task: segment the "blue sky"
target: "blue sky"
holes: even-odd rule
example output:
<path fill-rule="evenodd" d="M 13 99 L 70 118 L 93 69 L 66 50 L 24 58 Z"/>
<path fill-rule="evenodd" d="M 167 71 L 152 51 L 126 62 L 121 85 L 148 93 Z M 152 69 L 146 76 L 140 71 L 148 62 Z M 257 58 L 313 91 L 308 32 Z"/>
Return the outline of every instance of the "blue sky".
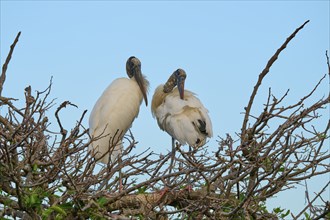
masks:
<path fill-rule="evenodd" d="M 70 108 L 61 113 L 67 129 L 72 128 L 84 109 L 91 111 L 94 104 L 103 91 L 115 78 L 126 77 L 125 62 L 129 56 L 134 55 L 141 60 L 143 73 L 147 76 L 151 84 L 148 98 L 151 100 L 154 89 L 161 83 L 165 82 L 171 73 L 179 67 L 186 71 L 187 77 L 185 88 L 195 92 L 209 110 L 213 124 L 214 136 L 208 144 L 216 148 L 218 136 L 224 137 L 226 133 L 234 134 L 240 131 L 243 117 L 242 113 L 259 74 L 275 51 L 293 31 L 307 20 L 311 21 L 289 45 L 274 65 L 259 92 L 253 112 L 258 113 L 266 99 L 269 86 L 277 97 L 282 96 L 289 87 L 290 92 L 286 103 L 292 103 L 308 93 L 327 71 L 325 51 L 329 49 L 329 1 L 161 1 L 157 2 L 147 1 L 1 1 L 1 28 L 0 47 L 2 64 L 18 31 L 23 31 L 9 67 L 3 95 L 11 97 L 24 98 L 24 87 L 31 85 L 34 90 L 44 90 L 53 75 L 53 86 L 51 98 L 56 98 L 56 104 L 68 100 L 80 107 L 78 109 Z M 139 115 L 131 130 L 139 143 L 138 148 L 145 149 L 149 147 L 156 152 L 162 152 L 166 149 L 171 150 L 171 138 L 159 129 L 156 122 L 151 115 L 150 106 L 146 107 L 142 104 Z M 297 211 L 305 205 L 303 187 L 291 192 L 285 192 L 268 205 L 272 206 L 281 206 Z M 314 97 L 316 101 L 329 92 L 328 84 L 324 83 Z M 310 188 L 316 190 L 322 186 L 319 181 L 326 182 L 327 178 L 310 182 Z M 323 128 L 329 115 L 328 111 L 324 111 L 324 119 L 318 122 L 317 126 Z M 84 123 L 88 128 L 87 117 Z M 53 120 L 54 129 L 56 124 Z"/>

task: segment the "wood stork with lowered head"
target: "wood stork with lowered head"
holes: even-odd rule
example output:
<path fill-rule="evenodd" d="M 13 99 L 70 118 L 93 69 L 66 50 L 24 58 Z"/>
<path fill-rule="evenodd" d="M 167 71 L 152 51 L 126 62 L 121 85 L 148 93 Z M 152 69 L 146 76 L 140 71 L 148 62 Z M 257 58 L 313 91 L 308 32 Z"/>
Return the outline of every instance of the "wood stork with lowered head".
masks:
<path fill-rule="evenodd" d="M 144 98 L 146 106 L 148 105 L 147 96 L 146 94 L 148 90 L 149 85 L 148 81 L 141 71 L 141 63 L 139 59 L 133 56 L 131 56 L 126 63 L 126 71 L 129 78 L 119 78 L 113 81 L 105 90 L 101 96 L 97 101 L 91 113 L 89 120 L 89 134 L 94 140 L 89 146 L 89 150 L 96 159 L 101 162 L 107 164 L 109 161 L 114 162 L 115 160 L 120 158 L 123 147 L 122 142 L 123 137 L 132 124 L 134 120 L 138 115 L 140 106 Z"/>
<path fill-rule="evenodd" d="M 157 120 L 159 126 L 162 130 L 167 132 L 172 138 L 172 158 L 171 165 L 172 165 L 175 152 L 174 143 L 176 139 L 181 145 L 187 144 L 195 149 L 204 145 L 208 137 L 212 137 L 212 124 L 207 110 L 193 92 L 184 89 L 184 85 L 186 77 L 185 71 L 181 69 L 177 69 L 169 78 L 165 84 L 159 85 L 156 89 L 152 99 L 152 114 Z"/>

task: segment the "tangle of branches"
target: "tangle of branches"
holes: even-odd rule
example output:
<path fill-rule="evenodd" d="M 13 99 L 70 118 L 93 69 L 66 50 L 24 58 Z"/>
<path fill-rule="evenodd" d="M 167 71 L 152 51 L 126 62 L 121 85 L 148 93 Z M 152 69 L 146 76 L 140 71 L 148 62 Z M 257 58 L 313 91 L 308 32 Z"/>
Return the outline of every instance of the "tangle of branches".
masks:
<path fill-rule="evenodd" d="M 309 22 L 307 21 L 292 33 L 270 59 L 258 78 L 245 109 L 243 123 L 239 134 L 219 138 L 217 152 L 209 152 L 206 145 L 195 152 L 184 152 L 178 147 L 179 153 L 170 172 L 169 162 L 171 155 L 158 155 L 148 149 L 139 155 L 131 153 L 137 143 L 132 134 L 125 136 L 130 145 L 124 150 L 121 162 L 116 162 L 105 165 L 98 164 L 88 152 L 88 146 L 91 141 L 87 129 L 82 124 L 86 111 L 78 119 L 74 128 L 66 130 L 63 126 L 59 113 L 67 107 L 76 106 L 67 100 L 57 107 L 53 100 L 49 100 L 52 83 L 43 91 L 33 93 L 30 86 L 25 89 L 25 106 L 17 106 L 15 98 L 2 96 L 2 90 L 5 85 L 6 73 L 13 52 L 20 36 L 20 32 L 11 47 L 0 77 L 0 104 L 2 111 L 0 119 L 0 218 L 23 219 L 165 219 L 173 218 L 182 219 L 277 219 L 290 214 L 292 218 L 297 219 L 308 213 L 311 219 L 319 219 L 329 217 L 330 203 L 324 198 L 324 192 L 330 183 L 326 183 L 321 191 L 312 196 L 307 193 L 308 204 L 297 214 L 266 210 L 265 201 L 282 191 L 287 190 L 308 179 L 321 175 L 330 175 L 329 161 L 330 157 L 328 145 L 330 124 L 328 119 L 326 127 L 319 129 L 315 129 L 314 122 L 321 116 L 319 111 L 329 107 L 329 94 L 317 100 L 312 100 L 312 96 L 330 74 L 329 58 L 326 52 L 326 64 L 329 70 L 309 92 L 297 102 L 284 106 L 283 102 L 289 93 L 277 98 L 269 88 L 268 97 L 259 115 L 251 115 L 251 109 L 260 86 L 280 54 L 297 34 Z M 49 108 L 56 108 L 55 114 L 58 131 L 50 131 L 48 116 Z M 118 172 L 122 169 L 123 190 L 119 191 Z M 315 205 L 316 200 L 323 201 L 323 205 Z M 270 127 L 275 121 L 278 127 Z"/>

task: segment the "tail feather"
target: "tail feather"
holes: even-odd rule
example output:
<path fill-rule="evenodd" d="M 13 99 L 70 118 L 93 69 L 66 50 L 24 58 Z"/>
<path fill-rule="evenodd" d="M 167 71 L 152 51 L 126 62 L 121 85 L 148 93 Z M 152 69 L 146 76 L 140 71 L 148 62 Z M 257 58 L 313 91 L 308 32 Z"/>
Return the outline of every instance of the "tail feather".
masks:
<path fill-rule="evenodd" d="M 206 130 L 206 122 L 200 119 L 198 119 L 199 124 L 198 128 L 201 133 L 206 135 L 207 137 L 208 134 Z"/>

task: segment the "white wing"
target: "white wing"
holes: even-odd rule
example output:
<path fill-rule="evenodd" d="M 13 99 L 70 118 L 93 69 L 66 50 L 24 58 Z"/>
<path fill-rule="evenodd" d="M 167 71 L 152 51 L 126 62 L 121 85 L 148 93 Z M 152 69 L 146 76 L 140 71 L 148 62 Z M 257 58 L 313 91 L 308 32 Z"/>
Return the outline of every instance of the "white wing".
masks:
<path fill-rule="evenodd" d="M 97 137 L 98 139 L 89 146 L 89 150 L 93 150 L 97 159 L 109 151 L 110 146 L 117 141 L 119 141 L 118 145 L 113 149 L 110 150 L 111 156 L 111 161 L 114 161 L 121 152 L 122 148 L 121 140 L 124 135 L 131 126 L 134 119 L 138 116 L 140 104 L 141 104 L 143 97 L 138 85 L 134 80 L 126 78 L 119 78 L 112 82 L 106 89 L 96 103 L 91 113 L 89 120 L 89 132 L 92 137 Z M 100 161 L 107 164 L 109 159 L 109 154 L 106 154 Z"/>

